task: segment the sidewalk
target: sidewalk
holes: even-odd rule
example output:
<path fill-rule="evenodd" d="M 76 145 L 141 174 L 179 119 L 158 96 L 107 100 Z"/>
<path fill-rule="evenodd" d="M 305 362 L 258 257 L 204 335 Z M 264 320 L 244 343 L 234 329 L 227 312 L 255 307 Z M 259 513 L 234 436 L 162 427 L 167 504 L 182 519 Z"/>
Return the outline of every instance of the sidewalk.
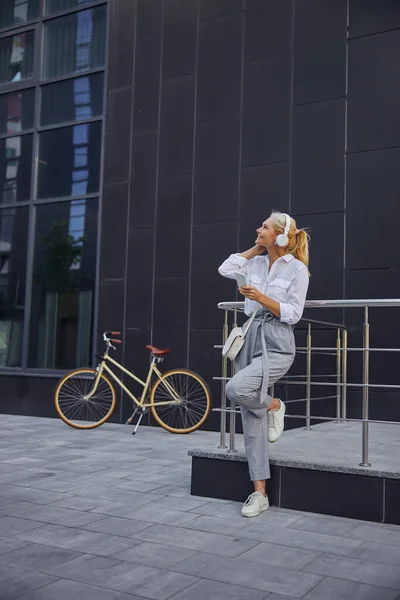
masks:
<path fill-rule="evenodd" d="M 0 600 L 142 600 L 284 600 L 292 597 L 313 600 L 400 600 L 400 527 L 363 522 L 272 508 L 254 520 L 240 517 L 241 504 L 190 496 L 190 460 L 187 450 L 210 445 L 213 449 L 218 443 L 218 433 L 195 432 L 187 436 L 177 436 L 158 429 L 142 427 L 134 438 L 128 426 L 107 424 L 93 431 L 74 431 L 59 420 L 0 415 Z"/>

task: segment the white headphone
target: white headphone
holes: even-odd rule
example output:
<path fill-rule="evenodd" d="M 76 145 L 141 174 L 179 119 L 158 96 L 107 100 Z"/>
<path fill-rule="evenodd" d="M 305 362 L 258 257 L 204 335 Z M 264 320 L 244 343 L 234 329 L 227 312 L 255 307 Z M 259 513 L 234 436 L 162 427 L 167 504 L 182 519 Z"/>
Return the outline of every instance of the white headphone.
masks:
<path fill-rule="evenodd" d="M 286 247 L 289 243 L 288 233 L 289 233 L 291 221 L 289 215 L 285 213 L 283 213 L 285 217 L 285 227 L 284 232 L 283 234 L 279 234 L 276 239 L 276 245 L 280 247 Z"/>

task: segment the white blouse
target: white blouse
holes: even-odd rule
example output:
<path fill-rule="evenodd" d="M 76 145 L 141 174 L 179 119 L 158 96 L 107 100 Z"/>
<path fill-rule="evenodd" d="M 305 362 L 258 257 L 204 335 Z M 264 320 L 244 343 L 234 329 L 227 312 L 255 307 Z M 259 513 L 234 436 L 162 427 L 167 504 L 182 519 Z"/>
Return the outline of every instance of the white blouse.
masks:
<path fill-rule="evenodd" d="M 256 288 L 263 294 L 279 302 L 280 306 L 280 321 L 292 325 L 298 322 L 302 316 L 309 283 L 308 268 L 291 254 L 286 254 L 275 261 L 269 273 L 269 256 L 257 256 L 249 260 L 237 254 L 232 254 L 222 264 L 218 270 L 221 275 L 231 279 L 235 279 L 235 273 L 239 272 L 245 275 L 248 284 Z M 245 298 L 244 312 L 248 317 L 258 308 L 262 308 L 260 304 L 251 299 Z"/>

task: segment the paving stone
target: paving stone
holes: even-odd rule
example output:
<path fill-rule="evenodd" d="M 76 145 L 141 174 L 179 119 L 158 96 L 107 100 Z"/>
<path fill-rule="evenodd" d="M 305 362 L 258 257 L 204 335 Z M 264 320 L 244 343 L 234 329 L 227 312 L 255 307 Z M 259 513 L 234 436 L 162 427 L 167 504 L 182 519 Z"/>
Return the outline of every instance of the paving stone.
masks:
<path fill-rule="evenodd" d="M 0 578 L 1 586 L 0 591 L 2 600 L 13 600 L 19 598 L 24 595 L 28 595 L 28 598 L 34 591 L 55 581 L 55 578 L 42 573 L 36 573 L 32 571 L 25 571 L 18 568 L 14 568 L 8 565 L 0 564 Z"/>
<path fill-rule="evenodd" d="M 267 542 L 297 548 L 302 548 L 319 552 L 327 552 L 339 555 L 348 555 L 356 548 L 361 545 L 361 541 L 323 534 L 296 530 L 283 527 L 277 527 L 268 523 L 260 523 L 246 524 L 235 532 L 235 536 L 245 538 Z"/>
<path fill-rule="evenodd" d="M 326 518 L 304 517 L 289 526 L 290 528 L 332 535 L 341 536 L 345 534 L 356 527 L 357 522 L 353 521 L 343 521 Z"/>
<path fill-rule="evenodd" d="M 98 520 L 100 516 L 91 512 L 86 512 L 61 508 L 30 504 L 29 513 L 27 511 L 25 507 L 8 510 L 8 514 L 15 517 L 23 517 L 24 515 L 29 514 L 29 518 L 36 521 L 56 524 L 74 527 L 83 525 Z"/>
<path fill-rule="evenodd" d="M 190 512 L 233 520 L 234 519 L 241 524 L 244 524 L 244 520 L 241 514 L 242 503 L 232 503 L 228 505 L 213 501 L 209 501 Z M 301 515 L 283 514 L 271 507 L 269 510 L 262 513 L 257 519 L 258 523 L 265 521 L 267 521 L 272 524 L 285 527 L 298 521 L 303 517 Z"/>
<path fill-rule="evenodd" d="M 393 600 L 398 599 L 398 591 L 380 587 L 372 586 L 360 583 L 327 577 L 303 598 L 303 600 Z M 267 600 L 275 600 L 271 595 Z"/>
<path fill-rule="evenodd" d="M 31 521 L 26 519 L 6 516 L 2 516 L 0 519 L 0 535 L 12 535 L 38 527 L 41 524 L 36 521 Z"/>
<path fill-rule="evenodd" d="M 186 529 L 190 529 L 214 533 L 218 533 L 226 535 L 231 535 L 243 525 L 243 519 L 238 520 L 234 519 L 233 520 L 220 518 L 206 515 L 198 515 L 196 519 L 182 525 Z"/>
<path fill-rule="evenodd" d="M 331 555 L 324 555 L 316 559 L 304 568 L 305 572 L 328 576 L 335 577 L 382 587 L 383 582 L 385 588 L 400 590 L 400 569 L 396 566 L 349 558 L 350 557 L 343 558 Z"/>
<path fill-rule="evenodd" d="M 140 542 L 131 538 L 71 528 L 58 527 L 53 529 L 44 528 L 23 534 L 23 538 L 32 542 L 60 548 L 68 549 L 90 554 L 104 556 L 110 556 L 139 544 Z"/>
<path fill-rule="evenodd" d="M 292 569 L 297 570 L 301 569 L 317 557 L 318 553 L 308 550 L 296 548 L 292 548 L 285 546 L 281 546 L 276 544 L 260 543 L 260 544 L 239 556 L 240 560 L 244 560 L 256 562 L 262 564 L 274 566 L 281 566 L 288 565 Z"/>
<path fill-rule="evenodd" d="M 170 597 L 195 583 L 198 579 L 192 576 L 175 572 L 157 569 L 141 565 L 134 565 L 130 563 L 107 558 L 94 557 L 89 555 L 84 555 L 51 570 L 49 574 L 99 586 L 134 594 L 155 600 L 165 600 Z"/>
<path fill-rule="evenodd" d="M 206 503 L 207 503 L 207 499 L 199 499 L 191 497 L 186 497 L 185 498 L 168 496 L 158 495 L 157 496 L 155 491 L 153 491 L 154 500 L 148 505 L 151 509 L 158 510 L 168 508 L 173 510 L 186 511 L 193 511 L 193 509 L 199 508 Z"/>
<path fill-rule="evenodd" d="M 257 542 L 224 535 L 193 530 L 189 531 L 183 528 L 175 528 L 165 525 L 154 526 L 133 534 L 132 537 L 146 541 L 153 542 L 190 550 L 199 550 L 206 552 L 235 557 L 257 545 Z"/>
<path fill-rule="evenodd" d="M 121 596 L 119 593 L 113 590 L 93 586 L 82 583 L 61 579 L 23 596 L 20 600 L 107 600 L 115 600 Z M 131 600 L 135 600 L 134 596 L 127 596 Z"/>
<path fill-rule="evenodd" d="M 362 523 L 347 533 L 346 536 L 348 538 L 389 544 L 395 546 L 400 546 L 400 528 L 392 530 L 381 526 L 367 523 Z"/>
<path fill-rule="evenodd" d="M 151 506 L 137 507 L 139 506 L 132 506 L 129 504 L 114 502 L 93 510 L 93 513 L 102 514 L 113 516 L 117 516 L 155 523 L 169 523 L 173 525 L 179 525 L 195 519 L 197 515 L 193 513 L 164 509 L 153 510 Z"/>
<path fill-rule="evenodd" d="M 27 542 L 21 541 L 23 540 L 18 540 L 12 537 L 0 537 L 0 555 L 5 554 L 12 551 L 27 545 Z"/>
<path fill-rule="evenodd" d="M 310 574 L 281 567 L 273 567 L 226 557 L 199 553 L 175 566 L 172 569 L 181 573 L 186 573 L 194 576 L 266 591 L 274 592 L 293 597 L 301 597 L 313 588 L 323 578 L 315 574 L 310 578 Z"/>
<path fill-rule="evenodd" d="M 158 568 L 167 569 L 193 555 L 195 551 L 148 542 L 139 542 L 137 545 L 112 556 L 114 559 L 126 561 Z"/>
<path fill-rule="evenodd" d="M 266 598 L 265 591 L 260 591 L 246 587 L 230 585 L 226 583 L 221 583 L 217 581 L 207 580 L 202 580 L 193 585 L 189 588 L 173 597 L 173 600 L 263 600 Z M 268 599 L 271 597 L 269 594 Z"/>
<path fill-rule="evenodd" d="M 83 511 L 88 511 L 98 507 L 103 506 L 106 502 L 102 499 L 91 498 L 82 496 L 76 496 L 74 495 L 55 502 L 50 505 L 57 507 L 66 508 Z"/>
<path fill-rule="evenodd" d="M 35 570 L 43 572 L 53 567 L 68 561 L 79 556 L 79 553 L 63 549 L 37 544 L 28 544 L 23 547 L 6 554 L 0 555 L 0 562 L 17 568 Z"/>
<path fill-rule="evenodd" d="M 144 529 L 153 525 L 152 523 L 148 522 L 139 521 L 132 519 L 127 519 L 119 517 L 107 517 L 84 526 L 82 529 L 91 531 L 127 537 L 136 532 Z"/>
<path fill-rule="evenodd" d="M 14 500 L 14 505 L 16 500 L 41 504 L 48 504 L 63 499 L 63 494 L 56 493 L 51 491 L 42 491 L 37 489 L 27 488 L 19 486 L 3 485 L 2 484 L 0 493 L 3 498 L 8 498 Z"/>
<path fill-rule="evenodd" d="M 116 488 L 125 490 L 129 491 L 146 492 L 152 491 L 158 494 L 159 483 L 153 483 L 136 480 L 122 480 L 117 480 L 119 482 L 115 483 Z M 157 490 L 157 492 L 154 491 Z"/>
<path fill-rule="evenodd" d="M 351 553 L 351 558 L 354 558 L 373 561 L 400 566 L 400 546 L 394 546 L 373 542 L 363 542 L 358 548 Z"/>

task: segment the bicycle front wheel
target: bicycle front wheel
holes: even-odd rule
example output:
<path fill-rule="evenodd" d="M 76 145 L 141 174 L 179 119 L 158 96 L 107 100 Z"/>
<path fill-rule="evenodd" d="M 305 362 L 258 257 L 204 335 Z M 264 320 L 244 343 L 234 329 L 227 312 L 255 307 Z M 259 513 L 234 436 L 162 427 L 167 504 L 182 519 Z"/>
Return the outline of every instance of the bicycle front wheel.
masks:
<path fill-rule="evenodd" d="M 205 421 L 209 413 L 211 405 L 211 396 L 209 388 L 203 379 L 195 373 L 185 369 L 177 369 L 166 372 L 154 385 L 150 394 L 150 407 L 153 415 L 158 424 L 168 431 L 182 434 L 191 432 L 199 428 Z M 179 399 L 179 403 L 175 403 L 174 392 Z M 162 404 L 168 402 L 172 404 Z"/>
<path fill-rule="evenodd" d="M 72 427 L 79 429 L 92 429 L 101 425 L 109 419 L 115 409 L 116 403 L 116 396 L 115 389 L 111 381 L 102 373 L 95 393 L 89 399 L 87 397 L 93 389 L 97 375 L 97 370 L 89 368 L 81 368 L 73 371 L 64 376 L 60 381 L 57 386 L 54 397 L 55 407 L 58 414 L 63 421 Z"/>

